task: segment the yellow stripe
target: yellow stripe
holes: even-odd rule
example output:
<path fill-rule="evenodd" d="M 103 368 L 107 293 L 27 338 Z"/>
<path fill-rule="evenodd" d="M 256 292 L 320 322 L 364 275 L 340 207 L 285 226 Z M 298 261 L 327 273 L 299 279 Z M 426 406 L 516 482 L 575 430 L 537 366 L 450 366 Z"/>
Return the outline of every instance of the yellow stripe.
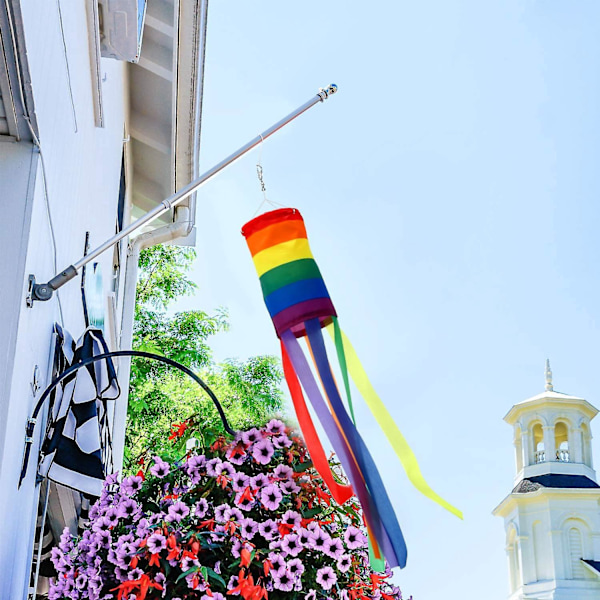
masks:
<path fill-rule="evenodd" d="M 292 261 L 310 258 L 314 258 L 311 252 L 307 238 L 298 238 L 296 239 L 281 243 L 261 251 L 254 256 L 253 259 L 259 278 L 268 271 L 281 265 Z"/>
<path fill-rule="evenodd" d="M 416 458 L 408 443 L 394 422 L 390 414 L 374 389 L 351 343 L 342 330 L 343 347 L 346 357 L 348 370 L 358 390 L 364 399 L 392 446 L 412 484 L 423 494 L 458 517 L 463 518 L 462 512 L 455 508 L 434 492 L 425 480 L 421 472 Z M 326 327 L 334 340 L 334 332 L 333 323 Z"/>

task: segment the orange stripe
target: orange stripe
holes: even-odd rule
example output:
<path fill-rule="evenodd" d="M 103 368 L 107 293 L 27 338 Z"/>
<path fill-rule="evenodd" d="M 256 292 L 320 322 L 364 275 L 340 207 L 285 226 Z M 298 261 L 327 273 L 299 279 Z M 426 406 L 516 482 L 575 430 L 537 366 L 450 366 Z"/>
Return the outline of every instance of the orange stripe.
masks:
<path fill-rule="evenodd" d="M 298 238 L 307 238 L 306 230 L 303 221 L 296 220 L 277 223 L 258 231 L 247 238 L 247 243 L 252 256 L 263 250 L 275 245 Z"/>

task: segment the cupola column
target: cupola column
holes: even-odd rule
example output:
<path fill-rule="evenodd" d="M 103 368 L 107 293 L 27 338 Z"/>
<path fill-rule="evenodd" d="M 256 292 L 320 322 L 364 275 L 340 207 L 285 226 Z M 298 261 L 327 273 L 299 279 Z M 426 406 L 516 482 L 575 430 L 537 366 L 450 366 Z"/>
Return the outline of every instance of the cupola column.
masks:
<path fill-rule="evenodd" d="M 570 461 L 577 463 L 584 463 L 583 450 L 582 431 L 581 427 L 574 427 L 571 432 L 569 449 L 570 453 Z"/>
<path fill-rule="evenodd" d="M 531 443 L 529 429 L 523 429 L 521 434 L 522 438 L 522 451 L 523 465 L 524 467 L 533 464 L 532 456 L 531 451 L 532 444 Z"/>
<path fill-rule="evenodd" d="M 556 461 L 555 435 L 555 431 L 554 426 L 543 426 L 543 433 L 545 456 L 545 461 Z"/>

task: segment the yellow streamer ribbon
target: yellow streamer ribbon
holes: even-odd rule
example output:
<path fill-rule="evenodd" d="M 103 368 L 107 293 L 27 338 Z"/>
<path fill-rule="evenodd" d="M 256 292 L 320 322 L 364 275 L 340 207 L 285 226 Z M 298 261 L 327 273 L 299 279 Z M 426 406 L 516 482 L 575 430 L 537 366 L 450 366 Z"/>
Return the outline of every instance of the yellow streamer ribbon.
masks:
<path fill-rule="evenodd" d="M 416 489 L 424 495 L 461 519 L 464 519 L 461 511 L 454 507 L 442 498 L 431 488 L 422 475 L 417 459 L 405 438 L 394 422 L 389 412 L 373 387 L 351 343 L 344 332 L 340 330 L 342 335 L 343 345 L 348 370 L 357 388 L 392 446 L 402 465 L 409 479 Z M 330 324 L 326 328 L 335 342 L 334 325 Z"/>

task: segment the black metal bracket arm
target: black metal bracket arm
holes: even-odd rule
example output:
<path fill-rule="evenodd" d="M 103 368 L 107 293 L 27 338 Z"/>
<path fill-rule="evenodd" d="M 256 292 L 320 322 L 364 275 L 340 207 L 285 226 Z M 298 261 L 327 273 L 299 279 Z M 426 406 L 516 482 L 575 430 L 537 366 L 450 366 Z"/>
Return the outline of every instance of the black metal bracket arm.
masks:
<path fill-rule="evenodd" d="M 76 276 L 77 270 L 72 264 L 46 283 L 37 284 L 34 275 L 29 275 L 29 281 L 28 292 L 26 298 L 27 307 L 32 307 L 35 301 L 47 301 L 51 299 L 54 292 Z"/>
<path fill-rule="evenodd" d="M 187 367 L 173 360 L 157 354 L 140 351 L 128 350 L 121 350 L 101 354 L 96 356 L 90 357 L 74 364 L 61 373 L 44 391 L 40 397 L 34 409 L 31 417 L 27 420 L 22 465 L 18 486 L 19 489 L 26 474 L 32 445 L 34 441 L 34 432 L 38 416 L 41 409 L 53 390 L 66 378 L 80 369 L 98 361 L 118 357 L 140 357 L 155 360 L 178 369 L 194 380 L 206 393 L 212 401 L 219 415 L 225 431 L 231 435 L 235 435 L 235 431 L 231 428 L 221 404 L 212 390 L 197 374 Z"/>

